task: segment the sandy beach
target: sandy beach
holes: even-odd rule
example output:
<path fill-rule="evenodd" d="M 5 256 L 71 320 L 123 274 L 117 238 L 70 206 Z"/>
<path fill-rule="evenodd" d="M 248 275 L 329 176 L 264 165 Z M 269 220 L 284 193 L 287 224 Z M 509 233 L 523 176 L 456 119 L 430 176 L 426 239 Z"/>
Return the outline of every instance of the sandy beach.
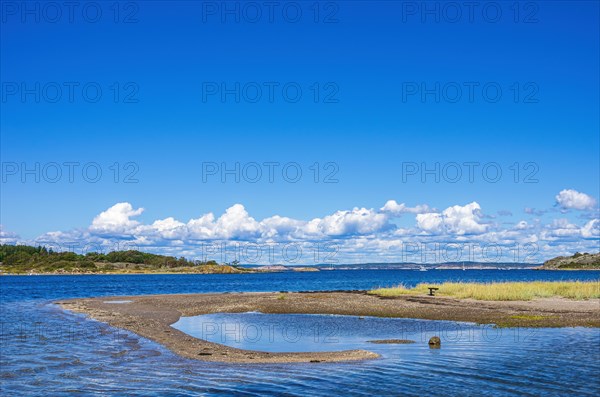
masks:
<path fill-rule="evenodd" d="M 596 299 L 577 301 L 560 298 L 542 299 L 530 301 L 477 301 L 468 299 L 460 300 L 446 297 L 412 296 L 385 298 L 369 295 L 364 291 L 326 292 L 190 294 L 107 297 L 56 301 L 63 309 L 79 313 L 83 313 L 96 320 L 130 331 L 159 343 L 181 356 L 197 360 L 236 363 L 336 362 L 378 358 L 377 354 L 363 350 L 352 350 L 333 352 L 273 353 L 237 349 L 195 338 L 171 327 L 182 316 L 192 316 L 214 313 L 237 313 L 253 311 L 276 314 L 329 314 L 462 321 L 510 327 L 600 327 L 600 300 Z M 111 301 L 132 301 L 123 304 L 107 303 Z"/>

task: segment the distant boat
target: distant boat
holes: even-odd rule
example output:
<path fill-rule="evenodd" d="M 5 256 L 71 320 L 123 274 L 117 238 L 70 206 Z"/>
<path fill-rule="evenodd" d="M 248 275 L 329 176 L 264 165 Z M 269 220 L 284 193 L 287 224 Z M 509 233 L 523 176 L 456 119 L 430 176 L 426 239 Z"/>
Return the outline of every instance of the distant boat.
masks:
<path fill-rule="evenodd" d="M 466 270 L 464 262 L 462 264 L 462 270 L 465 271 Z"/>
<path fill-rule="evenodd" d="M 422 265 L 420 265 L 419 270 L 420 271 L 427 271 L 427 269 Z"/>

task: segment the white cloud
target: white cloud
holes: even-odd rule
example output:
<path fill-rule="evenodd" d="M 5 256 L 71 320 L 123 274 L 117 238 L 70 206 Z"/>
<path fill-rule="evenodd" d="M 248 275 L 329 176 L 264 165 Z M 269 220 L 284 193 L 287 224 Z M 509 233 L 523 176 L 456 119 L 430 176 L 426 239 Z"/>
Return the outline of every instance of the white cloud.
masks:
<path fill-rule="evenodd" d="M 324 234 L 330 236 L 339 236 L 361 234 L 368 234 L 392 228 L 388 221 L 388 217 L 384 214 L 378 213 L 371 209 L 361 208 L 355 208 L 350 211 L 338 211 L 331 215 L 327 216 L 320 220 L 314 220 L 310 222 L 317 222 L 319 230 Z M 311 231 L 314 229 L 311 227 Z"/>
<path fill-rule="evenodd" d="M 399 204 L 394 200 L 388 200 L 385 204 L 380 210 L 381 212 L 388 213 L 392 215 L 398 216 L 404 213 L 410 213 L 419 214 L 426 213 L 432 211 L 428 205 L 418 205 L 415 207 L 408 207 L 403 203 Z"/>
<path fill-rule="evenodd" d="M 599 238 L 600 236 L 600 219 L 593 219 L 586 223 L 581 229 L 581 233 L 582 237 L 587 238 Z"/>
<path fill-rule="evenodd" d="M 527 222 L 523 220 L 519 222 L 518 223 L 515 227 L 515 229 L 519 230 L 523 230 L 528 228 L 529 226 Z"/>
<path fill-rule="evenodd" d="M 3 226 L 4 225 L 0 225 L 0 244 L 16 244 L 19 242 L 20 238 L 16 233 L 10 232 L 5 230 Z"/>
<path fill-rule="evenodd" d="M 192 219 L 185 225 L 190 236 L 196 239 L 238 239 L 255 238 L 260 236 L 260 224 L 253 218 L 248 213 L 243 205 L 239 204 L 235 204 L 227 209 L 224 214 L 215 220 L 214 214 L 210 213 L 204 215 L 196 219 Z"/>
<path fill-rule="evenodd" d="M 131 233 L 139 224 L 138 222 L 130 219 L 132 217 L 138 216 L 145 210 L 141 208 L 134 210 L 131 204 L 127 202 L 122 202 L 114 205 L 105 211 L 102 212 L 94 218 L 90 230 L 101 233 Z"/>
<path fill-rule="evenodd" d="M 464 206 L 456 205 L 445 209 L 441 214 L 437 213 L 432 213 L 420 214 L 416 216 L 418 227 L 425 231 L 431 233 L 441 233 L 445 231 L 454 234 L 459 235 L 483 233 L 487 230 L 487 225 L 480 223 L 481 217 L 481 207 L 477 202 L 473 202 Z"/>
<path fill-rule="evenodd" d="M 303 229 L 307 224 L 307 222 L 297 220 L 286 217 L 282 217 L 277 215 L 262 220 L 260 223 L 261 229 L 261 233 L 264 238 L 278 240 L 290 238 L 300 238 L 304 236 Z"/>
<path fill-rule="evenodd" d="M 555 219 L 552 223 L 549 228 L 549 235 L 553 237 L 570 237 L 577 236 L 581 233 L 580 228 L 575 225 L 571 223 L 566 219 L 562 218 L 563 219 Z"/>
<path fill-rule="evenodd" d="M 486 231 L 487 225 L 479 223 L 481 215 L 481 206 L 476 202 L 472 202 L 472 203 L 462 206 L 457 205 L 447 208 L 443 213 L 445 223 L 449 228 L 451 232 L 461 235 L 463 234 L 482 233 Z"/>
<path fill-rule="evenodd" d="M 582 193 L 572 189 L 563 190 L 555 197 L 558 204 L 562 207 L 566 209 L 587 210 L 593 210 L 596 204 L 596 200 L 592 197 L 584 193 Z"/>
<path fill-rule="evenodd" d="M 187 227 L 191 237 L 198 239 L 210 239 L 214 238 L 214 222 L 215 218 L 213 213 L 208 213 L 196 219 L 192 219 L 187 223 Z"/>
<path fill-rule="evenodd" d="M 426 213 L 424 214 L 418 214 L 416 217 L 417 223 L 419 228 L 426 232 L 431 233 L 440 233 L 442 230 L 442 223 L 443 225 L 442 215 L 438 213 Z"/>
<path fill-rule="evenodd" d="M 186 225 L 183 223 L 176 220 L 172 217 L 167 218 L 162 220 L 157 220 L 150 226 L 150 230 L 157 232 L 162 238 L 171 239 L 176 239 L 185 237 L 187 233 Z"/>
<path fill-rule="evenodd" d="M 245 238 L 255 238 L 259 233 L 259 225 L 257 221 L 248 214 L 243 205 L 240 204 L 236 204 L 227 209 L 225 213 L 218 219 L 215 225 L 215 234 L 220 237 L 228 239 Z"/>

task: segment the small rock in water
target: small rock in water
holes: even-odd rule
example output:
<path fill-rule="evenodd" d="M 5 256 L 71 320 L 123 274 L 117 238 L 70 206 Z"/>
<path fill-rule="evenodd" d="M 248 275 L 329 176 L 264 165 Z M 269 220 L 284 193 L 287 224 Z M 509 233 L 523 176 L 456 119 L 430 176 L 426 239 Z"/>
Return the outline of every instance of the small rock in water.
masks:
<path fill-rule="evenodd" d="M 441 341 L 439 337 L 438 336 L 435 336 L 431 337 L 428 343 L 431 349 L 432 348 L 440 348 L 441 346 Z"/>

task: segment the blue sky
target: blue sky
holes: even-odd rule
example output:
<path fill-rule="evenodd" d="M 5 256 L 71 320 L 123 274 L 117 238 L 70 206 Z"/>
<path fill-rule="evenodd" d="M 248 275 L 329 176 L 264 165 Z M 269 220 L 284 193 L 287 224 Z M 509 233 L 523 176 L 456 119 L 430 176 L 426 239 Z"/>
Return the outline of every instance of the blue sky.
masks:
<path fill-rule="evenodd" d="M 93 242 L 132 241 L 145 250 L 195 255 L 200 241 L 306 241 L 335 239 L 349 249 L 348 260 L 359 257 L 395 259 L 390 241 L 494 242 L 500 244 L 543 244 L 541 257 L 584 249 L 597 250 L 600 146 L 599 104 L 599 6 L 597 2 L 517 2 L 482 2 L 475 10 L 450 8 L 443 2 L 321 2 L 316 15 L 312 2 L 282 2 L 272 12 L 262 3 L 227 2 L 229 10 L 239 9 L 239 21 L 218 2 L 147 2 L 136 2 L 82 2 L 72 11 L 60 6 L 61 17 L 43 3 L 29 2 L 29 13 L 20 2 L 3 2 L 1 30 L 2 233 L 7 242 Z M 208 163 L 252 172 L 259 163 L 263 175 L 256 183 L 204 174 Z M 95 217 L 118 203 L 130 203 L 132 215 L 93 225 Z M 189 221 L 214 213 L 209 235 L 190 230 Z M 376 219 L 389 199 L 414 209 Z M 453 206 L 462 207 L 443 227 L 426 223 Z M 237 221 L 215 232 L 217 220 L 231 207 Z M 281 175 L 282 167 L 303 170 L 299 182 L 291 183 Z M 260 221 L 276 216 L 298 221 L 268 228 Z M 176 222 L 168 232 L 151 224 L 172 217 Z M 278 162 L 272 184 L 267 180 L 267 162 Z M 439 163 L 439 181 L 430 173 L 421 181 L 421 169 L 434 169 Z M 474 180 L 470 183 L 466 163 L 474 163 Z M 314 218 L 322 220 L 311 233 L 306 225 Z M 64 163 L 74 163 L 73 183 Z M 354 219 L 353 208 L 368 210 Z M 457 163 L 462 173 L 453 184 Z M 98 4 L 102 15 L 93 23 Z M 259 21 L 253 22 L 256 10 L 262 13 Z M 103 174 L 91 183 L 98 168 Z M 497 168 L 503 175 L 493 182 Z M 315 184 L 315 162 L 320 171 Z M 524 220 L 528 227 L 514 230 Z M 233 92 L 239 84 L 239 101 Z M 294 100 L 298 87 L 303 95 Z M 103 94 L 94 100 L 98 87 Z M 83 167 L 92 175 L 82 176 Z M 119 214 L 130 213 L 120 206 Z"/>

